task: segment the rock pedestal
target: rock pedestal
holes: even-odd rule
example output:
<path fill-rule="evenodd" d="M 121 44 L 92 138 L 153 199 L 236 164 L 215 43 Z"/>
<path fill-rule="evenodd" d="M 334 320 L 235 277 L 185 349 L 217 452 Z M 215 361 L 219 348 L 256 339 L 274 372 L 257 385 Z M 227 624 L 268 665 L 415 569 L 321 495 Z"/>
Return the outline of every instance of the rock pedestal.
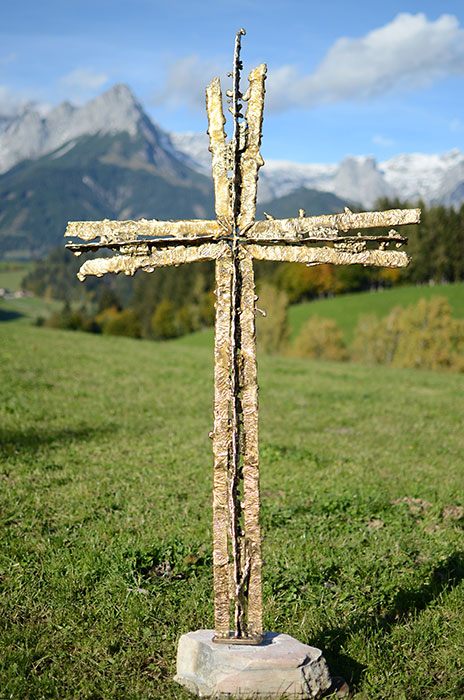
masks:
<path fill-rule="evenodd" d="M 177 673 L 174 680 L 198 696 L 229 696 L 247 698 L 276 698 L 285 697 L 297 699 L 318 698 L 333 686 L 326 662 L 320 650 L 302 643 L 288 635 L 267 632 L 262 643 L 257 646 L 219 644 L 212 641 L 214 630 L 199 630 L 182 635 L 179 642 L 177 660 Z"/>

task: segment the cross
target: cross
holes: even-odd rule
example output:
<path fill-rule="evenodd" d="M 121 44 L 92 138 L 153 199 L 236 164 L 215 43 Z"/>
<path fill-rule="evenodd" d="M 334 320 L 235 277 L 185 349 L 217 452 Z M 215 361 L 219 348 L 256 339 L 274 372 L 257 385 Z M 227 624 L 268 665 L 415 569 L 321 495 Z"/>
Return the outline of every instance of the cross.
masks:
<path fill-rule="evenodd" d="M 255 292 L 253 260 L 286 261 L 314 265 L 328 263 L 339 265 L 363 264 L 384 267 L 405 267 L 409 261 L 407 253 L 390 247 L 400 248 L 408 240 L 392 229 L 385 235 L 349 234 L 353 230 L 419 223 L 420 209 L 354 213 L 347 208 L 342 214 L 307 217 L 301 208 L 297 218 L 255 221 L 258 171 L 263 162 L 260 151 L 266 65 L 262 64 L 251 71 L 246 93 L 240 91 L 242 28 L 236 35 L 231 90 L 226 91 L 234 123 L 231 142 L 226 142 L 221 87 L 218 77 L 206 88 L 206 98 L 215 200 L 216 220 L 160 221 L 156 220 L 69 222 L 65 235 L 82 239 L 85 243 L 67 245 L 76 254 L 106 248 L 117 252 L 115 256 L 88 260 L 79 268 L 78 277 L 82 282 L 89 275 L 101 276 L 107 273 L 134 275 L 137 270 L 153 272 L 155 268 L 205 260 L 215 260 L 214 423 L 212 434 L 214 459 L 213 478 L 213 560 L 215 627 L 214 641 L 226 643 L 259 644 L 262 639 L 262 558 L 261 554 L 258 435 L 258 393 L 255 336 Z M 244 101 L 247 105 L 246 114 L 241 114 Z"/>

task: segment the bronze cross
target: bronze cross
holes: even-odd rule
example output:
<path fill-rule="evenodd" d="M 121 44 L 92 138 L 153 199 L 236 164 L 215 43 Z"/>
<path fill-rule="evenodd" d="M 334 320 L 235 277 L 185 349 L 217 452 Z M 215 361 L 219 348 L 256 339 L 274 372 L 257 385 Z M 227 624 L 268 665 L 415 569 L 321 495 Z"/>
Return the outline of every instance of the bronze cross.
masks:
<path fill-rule="evenodd" d="M 215 196 L 216 220 L 159 221 L 155 220 L 70 222 L 65 235 L 82 239 L 87 242 L 66 246 L 77 254 L 105 247 L 118 252 L 113 257 L 88 260 L 81 267 L 77 277 L 82 281 L 89 275 L 101 276 L 109 272 L 133 275 L 138 269 L 153 273 L 155 268 L 209 259 L 216 261 L 214 374 L 213 485 L 213 556 L 215 623 L 215 642 L 259 644 L 262 639 L 262 560 L 261 553 L 258 442 L 258 391 L 255 340 L 255 293 L 253 259 L 298 262 L 310 265 L 329 263 L 340 265 L 358 264 L 385 267 L 405 267 L 410 260 L 406 252 L 389 249 L 390 244 L 400 248 L 408 240 L 392 229 L 385 236 L 347 235 L 350 230 L 418 223 L 421 210 L 414 209 L 353 213 L 348 208 L 342 214 L 307 217 L 303 209 L 297 218 L 255 221 L 258 170 L 263 163 L 260 150 L 266 64 L 251 70 L 247 92 L 240 93 L 241 37 L 246 31 L 240 30 L 236 35 L 233 72 L 233 87 L 227 93 L 233 118 L 233 135 L 230 143 L 226 143 L 221 89 L 218 77 L 205 89 Z M 242 102 L 247 102 L 246 116 L 241 115 Z"/>

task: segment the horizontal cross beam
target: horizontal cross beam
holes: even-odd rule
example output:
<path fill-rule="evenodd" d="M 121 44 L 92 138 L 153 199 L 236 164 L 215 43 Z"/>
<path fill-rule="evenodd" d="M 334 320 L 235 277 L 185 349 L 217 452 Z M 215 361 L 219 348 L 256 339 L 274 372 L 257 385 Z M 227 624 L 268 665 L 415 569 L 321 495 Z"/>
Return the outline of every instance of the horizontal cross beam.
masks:
<path fill-rule="evenodd" d="M 420 209 L 395 209 L 382 212 L 344 213 L 329 215 L 257 221 L 240 232 L 238 237 L 249 241 L 272 241 L 299 242 L 316 237 L 320 239 L 337 239 L 337 232 L 380 227 L 389 227 L 420 223 Z M 69 222 L 65 234 L 68 238 L 77 238 L 96 245 L 117 244 L 144 240 L 141 236 L 179 240 L 209 238 L 218 239 L 232 235 L 229 223 L 225 220 L 210 220 L 160 221 L 142 219 L 138 221 L 105 220 L 93 222 L 84 221 Z"/>
<path fill-rule="evenodd" d="M 108 273 L 134 275 L 138 269 L 151 272 L 158 267 L 177 266 L 184 263 L 212 260 L 231 257 L 231 248 L 227 242 L 217 242 L 194 246 L 183 246 L 179 245 L 154 251 L 150 253 L 116 255 L 112 257 L 92 259 L 85 262 L 81 267 L 77 275 L 82 282 L 89 276 L 100 277 Z M 389 250 L 360 250 L 340 249 L 328 247 L 313 247 L 285 245 L 260 245 L 248 243 L 240 246 L 250 257 L 259 260 L 291 262 L 298 262 L 308 264 L 320 264 L 329 263 L 337 265 L 358 264 L 382 267 L 407 267 L 410 258 L 405 252 Z M 358 239 L 354 239 L 354 244 L 358 243 Z"/>
<path fill-rule="evenodd" d="M 151 272 L 158 267 L 177 266 L 184 263 L 197 262 L 204 260 L 213 260 L 227 255 L 230 249 L 227 243 L 209 243 L 195 247 L 188 247 L 179 245 L 171 248 L 160 250 L 155 253 L 138 255 L 118 255 L 108 258 L 100 258 L 88 260 L 82 265 L 77 275 L 80 281 L 84 281 L 89 276 L 101 277 L 105 274 L 110 273 L 118 274 L 122 272 L 126 275 L 133 276 L 137 270 L 141 269 L 147 272 Z"/>
<path fill-rule="evenodd" d="M 344 265 L 361 264 L 365 266 L 390 267 L 407 267 L 410 257 L 404 251 L 382 250 L 363 250 L 359 251 L 322 247 L 315 248 L 300 246 L 281 246 L 277 245 L 267 246 L 252 244 L 243 246 L 254 259 L 260 260 L 317 264 L 331 263 L 337 265 Z"/>
<path fill-rule="evenodd" d="M 350 211 L 338 214 L 282 219 L 272 219 L 264 221 L 256 221 L 247 233 L 247 237 L 256 240 L 271 240 L 277 238 L 288 240 L 300 240 L 311 233 L 314 229 L 333 229 L 345 232 L 349 230 L 399 226 L 409 224 L 416 224 L 420 222 L 420 209 L 394 209 L 381 212 L 370 212 L 354 213 Z"/>

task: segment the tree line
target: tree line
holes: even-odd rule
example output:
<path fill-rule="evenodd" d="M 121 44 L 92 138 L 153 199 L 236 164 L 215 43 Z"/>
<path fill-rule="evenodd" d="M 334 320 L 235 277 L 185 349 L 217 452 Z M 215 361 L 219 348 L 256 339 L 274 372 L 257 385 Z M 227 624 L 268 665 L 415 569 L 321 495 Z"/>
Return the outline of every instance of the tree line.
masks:
<path fill-rule="evenodd" d="M 133 278 L 108 276 L 102 279 L 88 278 L 83 286 L 77 279 L 75 274 L 83 259 L 76 260 L 66 249 L 56 249 L 26 276 L 23 286 L 37 295 L 64 300 L 63 311 L 49 321 L 57 326 L 155 339 L 173 338 L 214 324 L 214 264 L 208 261 L 181 266 L 179 269 L 161 268 L 150 274 L 140 272 Z M 303 264 L 255 262 L 258 287 L 266 283 L 285 295 L 291 304 L 326 296 L 389 287 L 401 284 L 423 284 L 433 282 L 450 282 L 464 280 L 464 204 L 458 211 L 442 206 L 426 206 L 419 201 L 422 212 L 421 225 L 401 227 L 402 232 L 409 238 L 408 251 L 412 258 L 409 267 L 404 269 L 384 269 L 371 267 L 322 265 L 308 267 Z M 412 205 L 398 200 L 381 199 L 376 204 L 376 209 L 405 208 Z"/>

